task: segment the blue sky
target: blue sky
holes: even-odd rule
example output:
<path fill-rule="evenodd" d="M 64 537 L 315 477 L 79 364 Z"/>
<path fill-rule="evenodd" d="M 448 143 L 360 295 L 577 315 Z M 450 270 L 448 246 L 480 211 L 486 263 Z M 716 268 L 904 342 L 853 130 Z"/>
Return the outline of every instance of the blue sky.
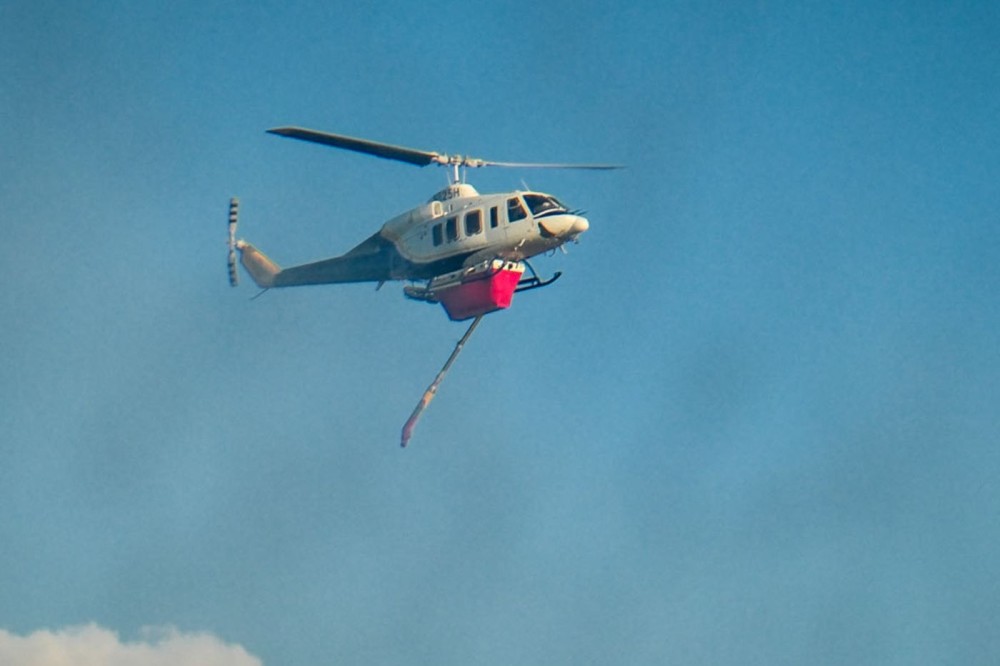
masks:
<path fill-rule="evenodd" d="M 0 7 L 0 258 L 6 279 L 0 294 L 0 653 L 31 666 L 30 645 L 111 640 L 137 666 L 157 650 L 205 646 L 206 664 L 423 663 L 991 663 L 999 651 L 1000 396 L 1000 188 L 1000 12 L 992 3 L 544 3 L 379 3 L 199 3 L 14 3 Z M 518 295 L 512 309 L 486 318 L 403 452 L 398 429 L 464 329 L 435 308 L 403 300 L 399 286 L 354 285 L 256 293 L 226 284 L 224 229 L 228 197 L 242 198 L 241 234 L 287 265 L 341 253 L 441 187 L 446 175 L 264 135 L 264 129 L 286 123 L 502 161 L 625 162 L 622 173 L 476 171 L 471 180 L 483 192 L 530 186 L 587 210 L 592 229 L 567 253 L 537 263 L 566 275 L 551 289 Z"/>

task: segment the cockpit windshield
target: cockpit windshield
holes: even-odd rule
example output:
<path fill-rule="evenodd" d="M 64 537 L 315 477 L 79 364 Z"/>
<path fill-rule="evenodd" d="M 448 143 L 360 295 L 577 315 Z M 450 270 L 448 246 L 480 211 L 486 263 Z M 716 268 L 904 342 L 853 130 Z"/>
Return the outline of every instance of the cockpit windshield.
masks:
<path fill-rule="evenodd" d="M 547 195 L 529 193 L 522 195 L 531 212 L 534 217 L 541 217 L 547 215 L 559 213 L 566 213 L 568 209 L 554 197 Z"/>

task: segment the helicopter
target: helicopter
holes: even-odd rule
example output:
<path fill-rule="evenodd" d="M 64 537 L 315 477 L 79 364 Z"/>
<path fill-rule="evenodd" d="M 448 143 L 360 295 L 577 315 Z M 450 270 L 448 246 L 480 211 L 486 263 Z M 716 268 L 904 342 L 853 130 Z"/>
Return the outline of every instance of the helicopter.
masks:
<path fill-rule="evenodd" d="M 237 257 L 255 284 L 263 290 L 308 285 L 376 282 L 378 290 L 388 281 L 407 281 L 403 294 L 413 300 L 442 305 L 452 321 L 474 320 L 403 427 L 401 445 L 406 447 L 417 421 L 469 337 L 486 314 L 509 307 L 516 292 L 548 286 L 562 275 L 558 271 L 546 280 L 540 277 L 528 259 L 563 248 L 589 229 L 589 222 L 581 210 L 570 209 L 551 194 L 520 190 L 482 195 L 463 178 L 468 168 L 496 167 L 530 169 L 578 169 L 603 171 L 624 168 L 620 165 L 513 162 L 502 162 L 417 149 L 293 126 L 268 129 L 269 134 L 356 152 L 421 167 L 435 165 L 449 168 L 448 184 L 425 203 L 391 218 L 375 233 L 342 255 L 283 268 L 247 241 L 237 238 L 239 199 L 231 198 L 229 212 L 228 264 L 230 285 L 238 286 Z"/>

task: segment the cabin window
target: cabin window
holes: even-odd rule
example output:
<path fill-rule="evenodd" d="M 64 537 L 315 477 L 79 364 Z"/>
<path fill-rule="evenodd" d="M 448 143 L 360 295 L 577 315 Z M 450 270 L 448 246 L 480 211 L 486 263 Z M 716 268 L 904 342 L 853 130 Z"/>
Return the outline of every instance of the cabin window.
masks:
<path fill-rule="evenodd" d="M 482 211 L 478 210 L 466 212 L 464 220 L 466 236 L 471 236 L 482 232 Z"/>
<path fill-rule="evenodd" d="M 443 237 L 442 236 L 442 224 L 438 223 L 433 226 L 432 231 L 432 238 L 434 246 L 438 246 L 442 244 Z"/>
<path fill-rule="evenodd" d="M 448 242 L 452 242 L 458 239 L 457 217 L 451 217 L 446 220 L 445 227 L 445 234 Z"/>
<path fill-rule="evenodd" d="M 497 205 L 490 208 L 490 227 L 495 228 L 498 226 L 499 218 Z"/>
<path fill-rule="evenodd" d="M 514 197 L 507 200 L 508 222 L 514 222 L 525 218 L 527 214 L 524 207 L 519 198 Z"/>

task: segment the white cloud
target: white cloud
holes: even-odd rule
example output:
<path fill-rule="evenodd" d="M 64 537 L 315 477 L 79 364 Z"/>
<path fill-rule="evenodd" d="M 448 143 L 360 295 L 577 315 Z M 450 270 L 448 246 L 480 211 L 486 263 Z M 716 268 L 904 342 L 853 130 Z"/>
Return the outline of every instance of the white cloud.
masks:
<path fill-rule="evenodd" d="M 144 628 L 140 641 L 122 642 L 116 633 L 93 624 L 53 631 L 39 630 L 23 637 L 0 629 L 0 666 L 174 666 L 178 664 L 189 666 L 262 666 L 262 662 L 239 645 L 225 643 L 215 636 L 203 633 L 182 633 L 172 628 Z"/>

